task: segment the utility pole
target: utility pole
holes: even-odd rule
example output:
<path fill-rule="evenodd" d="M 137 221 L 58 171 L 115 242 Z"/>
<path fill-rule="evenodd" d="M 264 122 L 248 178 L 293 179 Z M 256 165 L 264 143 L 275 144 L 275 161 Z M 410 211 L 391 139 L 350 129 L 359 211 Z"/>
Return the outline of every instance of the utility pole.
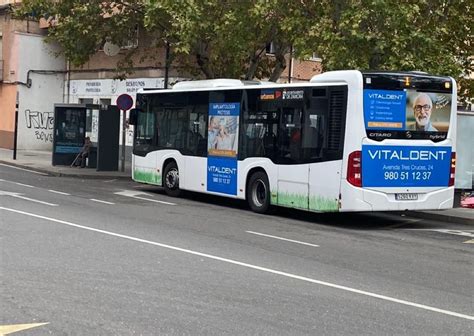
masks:
<path fill-rule="evenodd" d="M 290 48 L 289 62 L 288 79 L 288 83 L 291 83 L 292 81 L 292 77 L 293 59 L 293 45 L 291 45 Z"/>
<path fill-rule="evenodd" d="M 15 111 L 14 128 L 14 134 L 13 153 L 13 160 L 16 160 L 17 158 L 17 149 L 18 129 L 18 121 L 19 101 L 19 93 L 17 90 L 16 97 Z"/>
<path fill-rule="evenodd" d="M 168 41 L 166 41 L 165 61 L 165 66 L 164 85 L 164 89 L 166 89 L 168 88 L 169 76 L 169 66 L 170 66 L 169 62 L 170 54 L 170 45 Z"/>

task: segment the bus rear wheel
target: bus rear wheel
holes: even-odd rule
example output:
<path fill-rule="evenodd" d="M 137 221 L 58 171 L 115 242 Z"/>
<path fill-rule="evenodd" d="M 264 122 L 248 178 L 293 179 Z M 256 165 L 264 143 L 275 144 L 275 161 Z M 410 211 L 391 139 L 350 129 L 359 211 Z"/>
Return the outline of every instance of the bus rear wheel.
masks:
<path fill-rule="evenodd" d="M 164 181 L 163 186 L 167 195 L 174 197 L 178 197 L 181 193 L 181 191 L 179 188 L 179 171 L 176 162 L 172 161 L 165 166 L 164 173 Z"/>
<path fill-rule="evenodd" d="M 270 208 L 270 190 L 269 183 L 267 175 L 263 172 L 259 171 L 251 175 L 247 187 L 247 196 L 246 194 L 247 201 L 252 211 L 259 213 L 265 213 L 269 212 Z"/>

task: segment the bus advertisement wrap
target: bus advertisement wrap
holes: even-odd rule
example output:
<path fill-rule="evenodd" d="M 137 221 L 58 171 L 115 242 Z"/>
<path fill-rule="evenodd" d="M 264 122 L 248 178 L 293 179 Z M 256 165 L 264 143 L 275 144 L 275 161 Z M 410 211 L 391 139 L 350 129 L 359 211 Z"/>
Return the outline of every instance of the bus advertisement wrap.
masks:
<path fill-rule="evenodd" d="M 208 139 L 207 179 L 207 190 L 210 191 L 233 195 L 237 195 L 237 166 L 238 144 L 238 131 L 240 108 L 240 103 L 209 103 Z"/>
<path fill-rule="evenodd" d="M 430 92 L 422 92 L 410 89 L 404 90 L 382 90 L 364 89 L 363 102 L 365 124 L 366 130 L 397 131 L 435 132 L 448 132 L 452 98 L 451 94 L 445 94 Z M 408 132 L 407 138 L 410 139 L 410 132 Z"/>
<path fill-rule="evenodd" d="M 364 92 L 364 112 L 367 129 L 396 130 L 405 130 L 406 110 L 406 93 L 402 91 L 374 90 L 366 89 Z"/>
<path fill-rule="evenodd" d="M 449 182 L 451 157 L 451 147 L 402 146 L 390 146 L 362 145 L 362 187 L 447 187 Z"/>
<path fill-rule="evenodd" d="M 232 158 L 208 157 L 207 166 L 207 190 L 209 191 L 222 193 L 232 195 L 237 195 L 237 160 Z"/>

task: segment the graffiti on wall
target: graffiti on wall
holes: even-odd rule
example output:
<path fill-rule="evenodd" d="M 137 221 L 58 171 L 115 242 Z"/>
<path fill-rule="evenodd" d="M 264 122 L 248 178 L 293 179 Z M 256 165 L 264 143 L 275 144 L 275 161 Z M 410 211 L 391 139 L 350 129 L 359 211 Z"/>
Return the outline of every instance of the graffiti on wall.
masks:
<path fill-rule="evenodd" d="M 29 109 L 26 109 L 25 112 L 26 128 L 34 130 L 35 135 L 36 139 L 43 142 L 53 142 L 53 136 L 52 131 L 54 127 L 54 112 L 47 112 L 33 111 Z"/>

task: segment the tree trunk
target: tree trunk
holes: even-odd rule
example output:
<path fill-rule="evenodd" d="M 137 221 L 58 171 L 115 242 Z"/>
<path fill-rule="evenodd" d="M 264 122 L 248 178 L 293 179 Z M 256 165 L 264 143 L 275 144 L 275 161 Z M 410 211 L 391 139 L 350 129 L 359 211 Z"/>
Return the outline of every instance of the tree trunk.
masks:
<path fill-rule="evenodd" d="M 273 82 L 276 82 L 280 78 L 283 71 L 285 70 L 286 66 L 286 61 L 285 56 L 288 52 L 289 51 L 287 47 L 280 47 L 282 48 L 277 48 L 275 55 L 275 66 L 270 76 L 269 80 Z"/>
<path fill-rule="evenodd" d="M 206 78 L 207 79 L 211 79 L 215 78 L 215 74 L 210 63 L 209 58 L 208 49 L 208 45 L 202 42 L 199 42 L 196 47 L 195 54 L 196 62 L 199 68 Z"/>
<path fill-rule="evenodd" d="M 369 69 L 367 70 L 380 70 L 380 66 L 382 58 L 382 53 L 378 51 L 374 51 L 370 56 L 369 63 Z"/>
<path fill-rule="evenodd" d="M 266 47 L 264 46 L 263 48 L 252 53 L 250 57 L 250 62 L 245 76 L 245 80 L 252 80 L 255 78 L 255 74 L 258 68 L 259 62 L 261 58 L 264 51 L 265 51 Z"/>
<path fill-rule="evenodd" d="M 195 55 L 197 64 L 198 64 L 200 70 L 204 75 L 206 78 L 207 79 L 212 79 L 214 78 L 214 74 L 210 66 L 209 65 L 209 61 L 208 57 L 199 53 L 196 53 Z"/>

